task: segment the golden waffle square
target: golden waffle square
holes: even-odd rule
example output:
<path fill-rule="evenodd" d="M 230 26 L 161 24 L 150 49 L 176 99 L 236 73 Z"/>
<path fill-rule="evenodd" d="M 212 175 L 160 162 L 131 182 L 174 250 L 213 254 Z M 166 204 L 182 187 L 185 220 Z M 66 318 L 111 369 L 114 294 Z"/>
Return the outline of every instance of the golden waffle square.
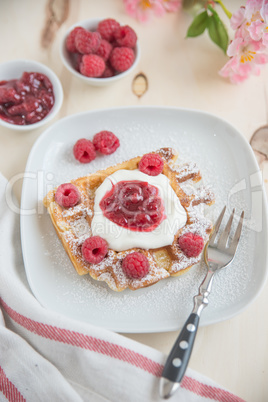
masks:
<path fill-rule="evenodd" d="M 161 156 L 164 162 L 163 174 L 169 179 L 169 183 L 187 214 L 186 224 L 176 233 L 172 244 L 164 247 L 148 249 L 132 248 L 122 251 L 116 251 L 109 248 L 106 256 L 99 264 L 88 263 L 83 257 L 81 248 L 84 241 L 92 235 L 91 225 L 94 214 L 94 208 L 95 192 L 107 177 L 119 170 L 137 170 L 142 156 L 136 157 L 92 174 L 70 181 L 79 190 L 81 198 L 79 204 L 69 208 L 64 208 L 55 201 L 56 188 L 48 193 L 44 200 L 44 204 L 48 211 L 57 234 L 74 267 L 79 275 L 89 274 L 93 279 L 106 282 L 113 291 L 121 291 L 127 288 L 134 290 L 152 285 L 165 278 L 182 275 L 200 260 L 200 255 L 196 257 L 188 257 L 183 253 L 178 244 L 178 238 L 186 233 L 198 234 L 206 243 L 212 230 L 212 225 L 205 215 L 205 206 L 214 204 L 214 196 L 209 188 L 202 186 L 198 187 L 195 183 L 201 180 L 200 171 L 194 163 L 185 163 L 181 165 L 176 163 L 178 155 L 172 148 L 162 148 L 154 152 Z M 144 254 L 148 259 L 150 266 L 148 274 L 140 279 L 129 278 L 122 268 L 122 262 L 126 255 L 135 251 L 139 251 Z"/>

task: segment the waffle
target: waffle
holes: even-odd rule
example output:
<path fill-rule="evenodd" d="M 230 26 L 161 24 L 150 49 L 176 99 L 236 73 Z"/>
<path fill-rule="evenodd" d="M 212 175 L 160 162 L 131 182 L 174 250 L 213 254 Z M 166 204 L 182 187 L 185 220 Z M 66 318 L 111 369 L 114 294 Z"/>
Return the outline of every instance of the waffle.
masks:
<path fill-rule="evenodd" d="M 162 148 L 155 152 L 163 158 L 164 162 L 163 174 L 168 177 L 170 184 L 180 201 L 187 214 L 187 224 L 177 232 L 171 245 L 154 249 L 142 249 L 134 248 L 120 252 L 110 249 L 103 261 L 97 264 L 91 264 L 85 261 L 81 252 L 81 247 L 86 238 L 92 235 L 91 224 L 94 213 L 94 195 L 96 190 L 102 183 L 106 177 L 121 169 L 131 170 L 137 169 L 141 156 L 129 160 L 87 176 L 70 181 L 79 189 L 81 196 L 81 200 L 79 204 L 68 209 L 63 208 L 55 202 L 55 196 L 56 188 L 48 193 L 44 200 L 44 204 L 48 211 L 57 234 L 74 267 L 79 275 L 89 274 L 93 279 L 106 282 L 113 291 L 121 291 L 127 288 L 134 290 L 152 285 L 161 280 L 173 276 L 179 276 L 184 274 L 195 264 L 200 260 L 200 256 L 188 258 L 180 249 L 178 245 L 178 237 L 188 232 L 196 233 L 203 238 L 206 243 L 212 230 L 212 223 L 206 218 L 204 213 L 206 205 L 212 205 L 214 201 L 214 195 L 208 187 L 195 185 L 201 180 L 200 171 L 194 163 L 176 164 L 178 154 L 171 148 Z M 134 251 L 138 251 L 145 254 L 149 261 L 150 265 L 149 273 L 141 279 L 131 279 L 126 276 L 122 268 L 122 261 L 127 254 Z"/>

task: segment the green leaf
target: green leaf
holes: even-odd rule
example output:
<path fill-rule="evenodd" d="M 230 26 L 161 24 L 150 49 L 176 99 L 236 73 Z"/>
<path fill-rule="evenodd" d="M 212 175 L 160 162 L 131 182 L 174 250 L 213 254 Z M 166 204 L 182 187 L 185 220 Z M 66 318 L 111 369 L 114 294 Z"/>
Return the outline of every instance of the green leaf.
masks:
<path fill-rule="evenodd" d="M 227 48 L 229 41 L 227 30 L 216 12 L 212 8 L 212 14 L 208 19 L 208 29 L 209 35 L 213 42 L 217 45 L 226 53 Z"/>
<path fill-rule="evenodd" d="M 206 10 L 196 16 L 188 29 L 186 37 L 195 37 L 201 35 L 205 30 L 208 26 L 209 17 Z"/>

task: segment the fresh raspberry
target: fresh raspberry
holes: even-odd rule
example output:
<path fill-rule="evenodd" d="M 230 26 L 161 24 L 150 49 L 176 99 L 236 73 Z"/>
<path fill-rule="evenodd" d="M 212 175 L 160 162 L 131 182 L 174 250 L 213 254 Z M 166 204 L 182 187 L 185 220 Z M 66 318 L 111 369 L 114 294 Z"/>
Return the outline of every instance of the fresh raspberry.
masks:
<path fill-rule="evenodd" d="M 128 277 L 132 279 L 140 279 L 147 275 L 149 271 L 150 266 L 147 257 L 143 254 L 139 252 L 132 252 L 125 257 L 122 263 L 122 266 L 123 270 Z"/>
<path fill-rule="evenodd" d="M 137 36 L 135 32 L 130 26 L 126 25 L 127 26 L 120 26 L 114 33 L 114 39 L 115 39 L 118 46 L 121 46 L 133 48 L 135 47 L 137 40 Z"/>
<path fill-rule="evenodd" d="M 100 45 L 97 51 L 96 52 L 97 55 L 103 58 L 104 61 L 107 61 L 109 57 L 113 47 L 112 46 L 109 42 L 103 39 L 102 39 L 100 43 Z"/>
<path fill-rule="evenodd" d="M 141 159 L 138 166 L 140 171 L 151 176 L 156 176 L 160 174 L 163 170 L 164 162 L 160 155 L 152 153 L 148 153 L 150 154 L 145 154 Z"/>
<path fill-rule="evenodd" d="M 112 67 L 111 66 L 106 64 L 106 67 L 101 77 L 102 78 L 107 78 L 111 77 L 115 75 L 115 73 Z"/>
<path fill-rule="evenodd" d="M 105 63 L 103 59 L 101 57 L 97 55 L 90 54 L 88 55 L 84 55 L 81 62 L 80 67 L 80 73 L 88 77 L 96 77 L 94 78 L 100 77 L 103 73 L 105 69 Z"/>
<path fill-rule="evenodd" d="M 84 54 L 88 54 L 95 53 L 97 50 L 100 44 L 101 40 L 101 35 L 97 32 L 92 32 L 85 30 L 87 29 L 82 29 L 77 32 L 77 33 L 75 37 L 75 44 L 76 48 L 80 53 Z"/>
<path fill-rule="evenodd" d="M 95 159 L 96 158 L 96 154 L 94 146 L 91 141 L 83 138 L 78 140 L 75 144 L 73 148 L 73 152 L 74 156 L 79 162 L 84 163 L 88 163 Z"/>
<path fill-rule="evenodd" d="M 123 72 L 129 69 L 132 65 L 135 59 L 135 55 L 133 50 L 131 48 L 125 47 L 117 47 L 112 50 L 112 51 L 109 59 L 112 67 L 117 71 L 119 72 Z"/>
<path fill-rule="evenodd" d="M 55 201 L 61 206 L 65 208 L 73 207 L 74 206 L 80 202 L 80 194 L 76 186 L 70 183 L 64 183 L 66 184 L 61 184 L 57 189 L 57 190 L 55 194 Z"/>
<path fill-rule="evenodd" d="M 84 242 L 82 246 L 82 254 L 85 260 L 90 263 L 97 264 L 101 262 L 105 257 L 108 251 L 108 247 L 107 243 L 104 239 L 99 236 L 93 236 L 88 238 L 84 241 Z"/>
<path fill-rule="evenodd" d="M 195 234 L 188 232 L 181 236 L 178 241 L 179 246 L 182 251 L 188 258 L 192 257 L 196 257 L 202 252 L 204 245 L 204 241 L 202 237 L 196 234 Z"/>
<path fill-rule="evenodd" d="M 77 52 L 77 49 L 75 44 L 75 40 L 76 36 L 79 31 L 85 29 L 81 27 L 75 27 L 69 34 L 66 40 L 66 47 L 67 51 L 72 52 Z"/>
<path fill-rule="evenodd" d="M 120 25 L 116 20 L 109 18 L 111 19 L 105 19 L 99 22 L 98 26 L 97 31 L 101 34 L 102 38 L 110 42 L 114 39 L 114 33 L 120 26 Z"/>
<path fill-rule="evenodd" d="M 95 134 L 92 141 L 95 148 L 95 149 L 103 154 L 108 155 L 113 153 L 120 145 L 119 139 L 116 136 L 116 135 L 109 131 L 102 131 L 96 134 Z"/>

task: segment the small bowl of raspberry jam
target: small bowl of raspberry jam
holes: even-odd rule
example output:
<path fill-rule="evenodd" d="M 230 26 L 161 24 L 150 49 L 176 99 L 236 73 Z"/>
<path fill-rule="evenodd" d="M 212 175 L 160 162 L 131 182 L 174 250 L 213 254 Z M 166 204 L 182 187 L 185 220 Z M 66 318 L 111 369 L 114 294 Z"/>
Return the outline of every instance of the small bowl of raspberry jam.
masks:
<path fill-rule="evenodd" d="M 17 59 L 0 64 L 0 125 L 14 130 L 25 131 L 36 129 L 52 120 L 60 109 L 63 99 L 63 91 L 60 81 L 54 72 L 46 66 L 33 60 Z"/>
<path fill-rule="evenodd" d="M 137 66 L 140 59 L 140 47 L 137 35 L 134 29 L 128 25 L 120 23 L 112 18 L 105 18 L 101 19 L 89 19 L 78 22 L 70 27 L 62 39 L 60 47 L 60 54 L 63 64 L 72 74 L 84 82 L 94 86 L 104 86 L 116 82 L 132 73 Z"/>

